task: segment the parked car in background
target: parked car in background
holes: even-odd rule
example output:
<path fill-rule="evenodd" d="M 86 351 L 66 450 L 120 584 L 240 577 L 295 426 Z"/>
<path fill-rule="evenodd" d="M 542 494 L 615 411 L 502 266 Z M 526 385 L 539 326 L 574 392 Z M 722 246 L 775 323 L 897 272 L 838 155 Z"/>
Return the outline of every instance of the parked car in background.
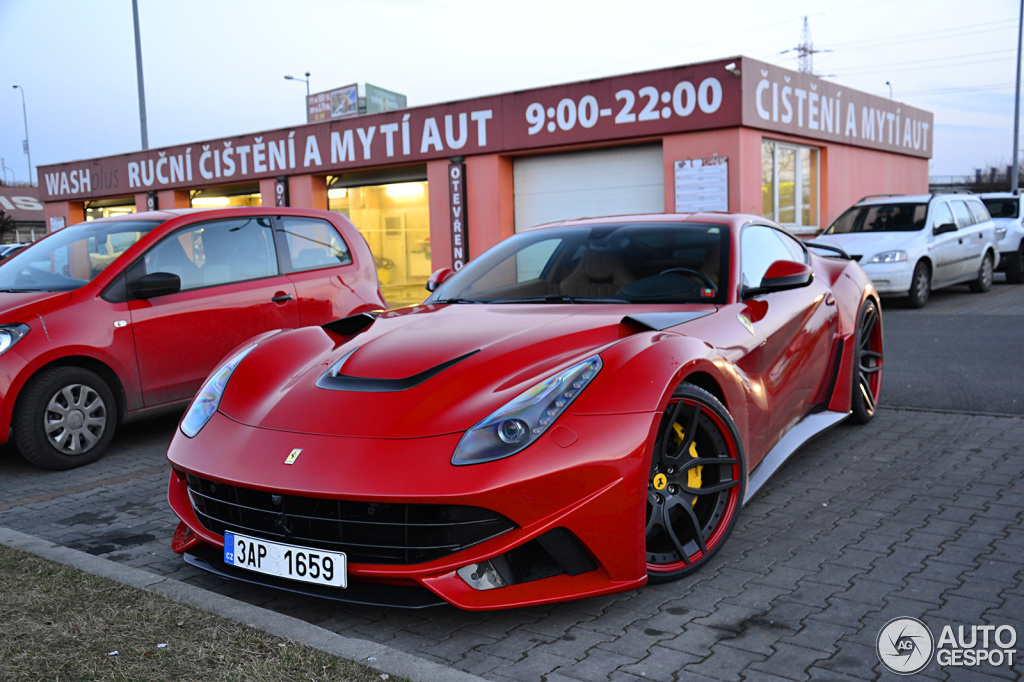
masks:
<path fill-rule="evenodd" d="M 986 193 L 979 196 L 988 209 L 996 227 L 996 235 L 1001 256 L 998 270 L 1005 271 L 1008 283 L 1024 283 L 1024 224 L 1022 206 L 1024 194 L 1006 192 L 1004 193 Z"/>
<path fill-rule="evenodd" d="M 324 211 L 281 208 L 234 208 L 214 210 L 182 209 L 132 214 L 72 225 L 37 241 L 0 265 L 0 444 L 12 435 L 18 450 L 31 462 L 50 469 L 68 469 L 96 460 L 108 446 L 120 421 L 188 402 L 223 355 L 246 339 L 269 330 L 320 324 L 358 312 L 385 308 L 369 247 L 354 226 L 340 214 Z"/>
<path fill-rule="evenodd" d="M 0 244 L 0 261 L 3 261 L 12 256 L 17 252 L 27 246 L 27 243 L 14 243 L 10 244 Z"/>
<path fill-rule="evenodd" d="M 932 290 L 966 282 L 974 292 L 986 292 L 991 288 L 994 269 L 1000 264 L 995 226 L 985 206 L 977 196 L 966 194 L 934 194 L 930 195 L 884 195 L 867 197 L 846 211 L 814 240 L 841 247 L 861 264 L 882 296 L 905 296 L 912 307 L 924 307 Z"/>
<path fill-rule="evenodd" d="M 679 578 L 708 564 L 730 534 L 743 505 L 803 442 L 841 421 L 867 422 L 877 410 L 883 373 L 882 318 L 872 283 L 855 262 L 805 244 L 779 226 L 758 216 L 700 213 L 599 218 L 549 225 L 518 233 L 476 257 L 453 276 L 449 268 L 430 278 L 435 292 L 420 305 L 257 337 L 231 352 L 194 399 L 170 445 L 169 503 L 181 520 L 171 545 L 194 565 L 238 579 L 344 601 L 412 606 L 450 603 L 465 609 L 507 608 L 600 595 Z"/>

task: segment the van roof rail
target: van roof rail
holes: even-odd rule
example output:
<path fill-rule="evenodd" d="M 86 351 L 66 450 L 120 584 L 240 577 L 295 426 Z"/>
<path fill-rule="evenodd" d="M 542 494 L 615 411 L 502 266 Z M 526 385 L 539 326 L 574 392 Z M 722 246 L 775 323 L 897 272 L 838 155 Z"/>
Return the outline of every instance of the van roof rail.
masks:
<path fill-rule="evenodd" d="M 882 198 L 887 197 L 906 196 L 905 194 L 897 193 L 882 193 L 878 194 L 872 194 L 863 196 L 857 203 L 871 199 Z"/>

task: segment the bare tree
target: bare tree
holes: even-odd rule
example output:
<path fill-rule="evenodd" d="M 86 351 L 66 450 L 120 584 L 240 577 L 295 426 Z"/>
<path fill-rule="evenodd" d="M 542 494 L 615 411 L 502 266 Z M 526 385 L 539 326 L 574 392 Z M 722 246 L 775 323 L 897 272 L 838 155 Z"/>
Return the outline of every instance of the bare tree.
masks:
<path fill-rule="evenodd" d="M 9 237 L 13 238 L 16 227 L 13 217 L 7 214 L 4 210 L 0 209 L 0 243 L 7 242 Z"/>

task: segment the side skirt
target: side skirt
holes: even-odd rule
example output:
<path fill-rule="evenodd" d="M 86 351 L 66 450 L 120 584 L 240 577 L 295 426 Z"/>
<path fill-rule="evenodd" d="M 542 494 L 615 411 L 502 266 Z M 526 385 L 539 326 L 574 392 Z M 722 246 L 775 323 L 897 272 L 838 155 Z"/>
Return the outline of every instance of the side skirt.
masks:
<path fill-rule="evenodd" d="M 849 416 L 849 412 L 822 411 L 809 414 L 792 428 L 769 452 L 749 476 L 744 501 L 744 505 L 753 497 L 774 472 L 778 470 L 790 456 L 811 439 L 840 423 Z"/>

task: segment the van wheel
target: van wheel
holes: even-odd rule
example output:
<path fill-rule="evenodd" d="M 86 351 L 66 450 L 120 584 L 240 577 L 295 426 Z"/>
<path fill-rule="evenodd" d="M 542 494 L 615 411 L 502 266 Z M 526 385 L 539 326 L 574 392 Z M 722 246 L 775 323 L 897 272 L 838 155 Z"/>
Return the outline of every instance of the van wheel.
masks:
<path fill-rule="evenodd" d="M 970 290 L 975 293 L 983 293 L 987 292 L 992 288 L 994 267 L 994 258 L 990 252 L 984 255 L 983 260 L 978 272 L 976 279 L 969 283 Z"/>
<path fill-rule="evenodd" d="M 917 263 L 914 270 L 910 289 L 908 293 L 908 303 L 911 308 L 923 308 L 926 304 L 929 298 L 931 290 L 930 274 L 930 270 L 927 264 L 923 261 Z"/>
<path fill-rule="evenodd" d="M 1024 283 L 1024 241 L 1023 239 L 1016 253 L 1014 253 L 1007 258 L 1007 264 L 1005 269 L 1007 282 L 1017 284 Z"/>
<path fill-rule="evenodd" d="M 91 463 L 101 456 L 112 440 L 116 425 L 116 404 L 112 391 L 105 381 L 92 371 L 78 367 L 65 366 L 50 368 L 39 373 L 27 383 L 16 404 L 13 417 L 15 444 L 23 456 L 34 465 L 53 470 L 65 470 Z"/>

